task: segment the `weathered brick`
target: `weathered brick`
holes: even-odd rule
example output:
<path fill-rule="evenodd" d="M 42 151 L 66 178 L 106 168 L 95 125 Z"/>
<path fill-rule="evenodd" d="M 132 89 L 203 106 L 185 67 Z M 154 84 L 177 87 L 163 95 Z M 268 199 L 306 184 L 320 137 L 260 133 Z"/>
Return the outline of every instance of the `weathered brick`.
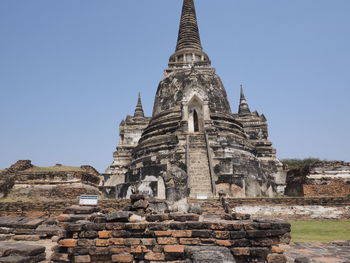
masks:
<path fill-rule="evenodd" d="M 233 219 L 232 215 L 228 214 L 221 214 L 220 217 L 221 219 L 229 221 L 233 220 Z"/>
<path fill-rule="evenodd" d="M 182 222 L 174 222 L 170 223 L 169 227 L 171 228 L 169 229 L 178 230 L 184 230 L 188 228 L 189 226 L 187 222 L 186 223 Z"/>
<path fill-rule="evenodd" d="M 16 235 L 12 237 L 14 240 L 19 241 L 36 241 L 40 240 L 40 236 L 38 235 Z"/>
<path fill-rule="evenodd" d="M 131 248 L 129 247 L 122 246 L 118 246 L 116 247 L 110 247 L 109 250 L 112 254 L 126 253 L 130 253 Z"/>
<path fill-rule="evenodd" d="M 142 238 L 141 241 L 142 244 L 147 246 L 151 246 L 156 244 L 156 239 L 152 238 Z"/>
<path fill-rule="evenodd" d="M 163 252 L 163 246 L 161 245 L 155 245 L 152 250 L 152 251 L 156 253 L 160 253 Z"/>
<path fill-rule="evenodd" d="M 66 250 L 70 253 L 68 254 L 81 255 L 88 255 L 89 253 L 89 247 L 71 247 Z M 91 240 L 93 244 L 92 246 L 96 245 L 95 244 L 94 240 Z"/>
<path fill-rule="evenodd" d="M 88 239 L 79 239 L 78 238 L 77 243 L 78 246 L 87 247 L 94 245 L 94 240 Z"/>
<path fill-rule="evenodd" d="M 238 256 L 248 256 L 250 255 L 250 251 L 249 248 L 241 247 L 235 247 L 237 248 L 232 248 L 231 250 L 233 254 L 233 255 Z"/>
<path fill-rule="evenodd" d="M 266 258 L 270 250 L 269 248 L 252 247 L 251 249 L 250 247 L 250 255 L 253 256 L 261 258 Z"/>
<path fill-rule="evenodd" d="M 214 234 L 215 238 L 220 239 L 229 239 L 230 237 L 230 232 L 228 231 L 214 231 Z"/>
<path fill-rule="evenodd" d="M 98 232 L 96 231 L 82 231 L 84 232 L 80 232 L 79 235 L 80 238 L 94 238 L 98 237 Z"/>
<path fill-rule="evenodd" d="M 191 221 L 198 221 L 199 219 L 199 215 L 195 214 L 173 214 L 169 216 L 172 217 L 170 218 L 176 221 L 182 222 Z"/>
<path fill-rule="evenodd" d="M 134 245 L 139 245 L 141 242 L 141 240 L 136 238 L 127 238 L 129 239 L 125 239 L 125 245 L 131 245 L 129 246 Z"/>
<path fill-rule="evenodd" d="M 104 247 L 109 246 L 110 243 L 108 239 L 96 239 L 95 241 L 95 245 L 98 247 Z"/>
<path fill-rule="evenodd" d="M 234 239 L 236 240 L 231 240 L 232 246 L 237 247 L 247 247 L 251 246 L 251 242 L 249 240 L 245 239 Z"/>
<path fill-rule="evenodd" d="M 90 255 L 79 255 L 74 257 L 74 262 L 77 263 L 89 263 L 91 262 L 91 258 Z"/>
<path fill-rule="evenodd" d="M 264 230 L 269 229 L 271 229 L 271 223 L 258 223 L 258 229 Z"/>
<path fill-rule="evenodd" d="M 164 247 L 164 252 L 169 253 L 182 253 L 184 252 L 184 248 L 186 248 L 182 245 L 167 245 L 165 246 Z"/>
<path fill-rule="evenodd" d="M 166 223 L 150 223 L 149 225 L 149 229 L 152 230 L 166 231 L 167 230 L 170 228 L 170 225 Z"/>
<path fill-rule="evenodd" d="M 286 263 L 287 261 L 286 256 L 281 254 L 269 254 L 267 257 L 267 262 L 270 263 Z"/>
<path fill-rule="evenodd" d="M 160 222 L 165 221 L 169 219 L 169 214 L 158 214 L 156 215 L 150 215 L 146 216 L 146 220 L 149 222 L 158 222 L 156 221 Z"/>
<path fill-rule="evenodd" d="M 140 223 L 133 223 L 131 224 L 126 224 L 126 226 L 125 226 L 127 230 L 145 230 L 147 228 L 148 224 Z"/>
<path fill-rule="evenodd" d="M 246 237 L 246 232 L 244 231 L 231 231 L 230 234 L 230 238 L 233 239 L 240 239 Z"/>
<path fill-rule="evenodd" d="M 109 230 L 121 230 L 125 229 L 125 223 L 106 223 L 106 229 Z"/>
<path fill-rule="evenodd" d="M 172 235 L 172 231 L 168 230 L 164 231 L 154 231 L 155 236 L 159 237 L 170 236 Z"/>
<path fill-rule="evenodd" d="M 144 257 L 146 260 L 155 261 L 161 261 L 165 260 L 165 255 L 162 253 L 158 253 L 148 252 L 150 253 L 146 253 Z"/>
<path fill-rule="evenodd" d="M 30 235 L 34 234 L 35 230 L 33 229 L 17 228 L 13 230 L 12 233 L 18 235 Z"/>
<path fill-rule="evenodd" d="M 274 230 L 249 230 L 247 231 L 247 235 L 250 237 L 256 238 L 257 237 L 267 237 L 283 235 L 285 232 L 285 231 L 281 229 L 278 229 Z"/>
<path fill-rule="evenodd" d="M 229 247 L 232 245 L 231 241 L 227 240 L 216 240 L 216 244 L 220 246 L 224 246 Z"/>
<path fill-rule="evenodd" d="M 206 230 L 192 230 L 192 237 L 197 238 L 197 237 L 200 238 L 209 238 L 211 237 L 212 231 Z"/>
<path fill-rule="evenodd" d="M 202 229 L 209 230 L 211 223 L 205 222 L 186 222 L 186 229 L 198 229 L 196 230 Z"/>
<path fill-rule="evenodd" d="M 106 218 L 102 216 L 98 216 L 94 218 L 93 221 L 95 223 L 106 223 Z"/>
<path fill-rule="evenodd" d="M 172 231 L 171 236 L 174 237 L 191 237 L 192 235 L 192 231 L 190 230 L 172 230 L 171 233 Z"/>
<path fill-rule="evenodd" d="M 99 238 L 104 238 L 102 239 L 107 238 L 113 237 L 112 236 L 112 231 L 99 231 L 98 234 Z"/>
<path fill-rule="evenodd" d="M 258 223 L 250 222 L 247 222 L 243 223 L 243 226 L 245 230 L 255 230 L 259 228 L 258 225 L 259 227 Z"/>
<path fill-rule="evenodd" d="M 106 224 L 104 223 L 89 223 L 91 224 L 87 224 L 83 225 L 83 229 L 87 231 L 101 231 L 106 229 Z"/>
<path fill-rule="evenodd" d="M 242 230 L 243 226 L 243 224 L 242 223 L 234 222 L 229 222 L 226 226 L 226 230 L 233 231 L 238 231 Z"/>
<path fill-rule="evenodd" d="M 158 244 L 163 245 L 170 245 L 175 244 L 177 243 L 177 239 L 172 237 L 161 237 L 157 238 L 157 240 Z"/>
<path fill-rule="evenodd" d="M 274 245 L 278 245 L 280 242 L 279 238 L 275 237 L 272 237 L 268 238 L 257 238 L 251 239 L 251 244 L 254 246 L 264 247 L 268 247 Z"/>
<path fill-rule="evenodd" d="M 130 237 L 131 234 L 129 234 L 131 233 L 125 230 L 115 230 L 113 231 L 112 232 L 112 236 L 115 237 L 126 237 L 124 238 Z"/>
<path fill-rule="evenodd" d="M 211 224 L 210 227 L 210 229 L 217 230 L 224 230 L 225 229 L 225 225 L 217 223 L 213 224 Z"/>
<path fill-rule="evenodd" d="M 75 239 L 64 239 L 60 240 L 58 244 L 62 247 L 73 247 L 77 246 L 77 240 Z"/>
<path fill-rule="evenodd" d="M 200 243 L 206 245 L 216 244 L 216 239 L 206 238 L 200 238 Z"/>
<path fill-rule="evenodd" d="M 271 249 L 272 254 L 273 253 L 282 254 L 284 253 L 284 249 L 278 246 L 272 246 Z"/>
<path fill-rule="evenodd" d="M 198 238 L 180 238 L 179 241 L 180 244 L 187 245 L 196 245 L 200 243 L 200 239 Z"/>
<path fill-rule="evenodd" d="M 125 243 L 125 239 L 123 238 L 112 238 L 108 239 L 109 243 L 113 245 L 124 245 Z"/>
<path fill-rule="evenodd" d="M 133 256 L 130 254 L 125 254 L 127 253 L 123 254 L 112 255 L 112 262 L 116 262 L 125 263 L 133 262 Z"/>
<path fill-rule="evenodd" d="M 137 246 L 131 246 L 130 252 L 134 254 L 134 253 L 138 254 L 136 253 L 146 253 L 151 251 L 145 246 L 143 245 L 139 245 Z"/>
<path fill-rule="evenodd" d="M 110 254 L 109 248 L 107 247 L 90 247 L 89 250 L 89 254 L 91 255 L 95 255 L 93 256 L 98 255 L 96 256 L 100 255 L 104 255 L 109 256 Z M 93 259 L 92 260 L 94 263 Z"/>
<path fill-rule="evenodd" d="M 77 232 L 82 230 L 82 224 L 70 224 L 66 226 L 65 229 L 66 231 Z"/>
<path fill-rule="evenodd" d="M 69 254 L 63 253 L 53 253 L 51 257 L 51 261 L 52 260 L 60 262 L 70 262 L 71 260 L 69 258 Z"/>

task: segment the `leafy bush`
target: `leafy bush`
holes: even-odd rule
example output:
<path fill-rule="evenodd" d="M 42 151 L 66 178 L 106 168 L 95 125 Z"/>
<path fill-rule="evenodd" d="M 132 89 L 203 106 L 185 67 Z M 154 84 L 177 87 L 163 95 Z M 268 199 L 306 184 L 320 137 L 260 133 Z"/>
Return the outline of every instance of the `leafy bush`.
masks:
<path fill-rule="evenodd" d="M 286 159 L 282 160 L 282 163 L 287 166 L 289 170 L 299 169 L 301 170 L 307 167 L 310 167 L 316 163 L 321 161 L 320 159 L 316 158 L 307 158 L 303 159 Z"/>

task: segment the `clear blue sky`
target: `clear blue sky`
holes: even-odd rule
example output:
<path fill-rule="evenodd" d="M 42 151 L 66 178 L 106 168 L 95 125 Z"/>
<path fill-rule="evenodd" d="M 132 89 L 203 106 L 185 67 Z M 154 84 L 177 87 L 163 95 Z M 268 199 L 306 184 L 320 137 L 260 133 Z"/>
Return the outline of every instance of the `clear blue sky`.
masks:
<path fill-rule="evenodd" d="M 182 1 L 178 0 L 12 0 L 0 0 L 0 7 L 0 168 L 5 168 L 19 159 L 31 159 L 35 165 L 47 166 L 59 163 L 70 165 L 92 164 L 101 172 L 110 164 L 117 140 L 119 122 L 128 114 L 133 114 L 138 92 L 142 94 L 144 108 L 147 115 L 151 114 L 155 92 L 169 58 L 175 47 Z M 210 57 L 227 90 L 232 109 L 236 111 L 239 98 L 239 84 L 244 84 L 247 98 L 251 109 L 265 114 L 269 121 L 270 137 L 277 149 L 279 158 L 292 158 L 315 157 L 332 160 L 336 159 L 350 161 L 350 0 L 196 0 L 197 11 L 203 47 Z"/>

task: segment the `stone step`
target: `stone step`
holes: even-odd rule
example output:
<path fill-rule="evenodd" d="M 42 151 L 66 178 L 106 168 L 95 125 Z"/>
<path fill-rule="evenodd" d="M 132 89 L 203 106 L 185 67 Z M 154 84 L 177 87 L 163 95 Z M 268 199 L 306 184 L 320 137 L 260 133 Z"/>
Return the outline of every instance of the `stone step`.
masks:
<path fill-rule="evenodd" d="M 209 167 L 209 162 L 208 158 L 205 138 L 203 134 L 199 134 L 197 135 L 191 135 L 189 138 L 189 162 L 188 169 L 190 181 L 190 196 L 196 198 L 197 198 L 197 195 L 205 194 L 212 197 L 211 181 Z"/>

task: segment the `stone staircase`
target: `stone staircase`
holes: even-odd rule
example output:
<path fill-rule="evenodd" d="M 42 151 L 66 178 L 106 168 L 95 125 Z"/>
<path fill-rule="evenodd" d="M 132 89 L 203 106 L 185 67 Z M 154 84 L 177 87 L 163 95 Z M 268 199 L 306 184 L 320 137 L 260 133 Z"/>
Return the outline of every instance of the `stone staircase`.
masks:
<path fill-rule="evenodd" d="M 210 171 L 208 156 L 207 152 L 207 148 L 204 134 L 195 134 L 193 135 L 189 135 L 188 146 L 188 170 L 190 185 L 190 198 L 197 198 L 198 195 L 208 195 L 208 197 L 213 197 L 212 191 Z"/>

